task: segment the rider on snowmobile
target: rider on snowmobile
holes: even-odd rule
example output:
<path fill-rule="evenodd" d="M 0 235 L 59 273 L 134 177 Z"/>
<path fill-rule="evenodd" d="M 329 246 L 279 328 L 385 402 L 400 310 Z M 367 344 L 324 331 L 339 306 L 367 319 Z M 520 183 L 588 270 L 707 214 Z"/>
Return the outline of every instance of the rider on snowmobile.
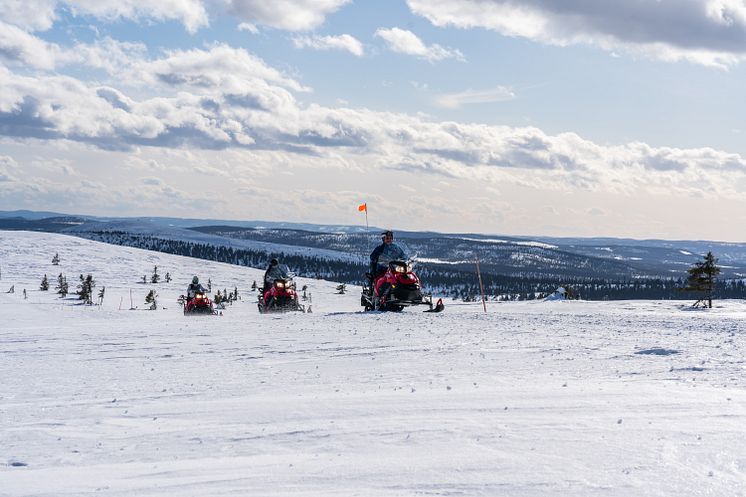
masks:
<path fill-rule="evenodd" d="M 273 285 L 276 279 L 287 279 L 289 276 L 287 268 L 285 265 L 280 265 L 278 259 L 273 258 L 270 263 L 265 273 L 264 278 L 264 290 L 265 292 L 270 289 Z"/>
<path fill-rule="evenodd" d="M 187 300 L 193 299 L 198 293 L 202 293 L 202 294 L 206 293 L 206 289 L 199 283 L 199 278 L 195 275 L 192 280 L 192 282 L 189 286 L 187 290 Z"/>
<path fill-rule="evenodd" d="M 382 243 L 374 249 L 370 256 L 370 269 L 371 281 L 374 281 L 378 276 L 387 269 L 389 262 L 397 260 L 406 260 L 406 256 L 402 248 L 393 242 L 394 236 L 392 231 L 388 230 L 381 233 L 382 239 Z"/>

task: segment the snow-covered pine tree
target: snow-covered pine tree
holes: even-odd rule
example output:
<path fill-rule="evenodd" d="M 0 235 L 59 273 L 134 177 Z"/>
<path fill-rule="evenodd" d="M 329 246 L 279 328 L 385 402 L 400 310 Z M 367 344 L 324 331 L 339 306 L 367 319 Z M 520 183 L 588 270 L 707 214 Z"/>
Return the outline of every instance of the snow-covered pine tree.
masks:
<path fill-rule="evenodd" d="M 64 275 L 60 273 L 57 280 L 56 293 L 60 295 L 63 299 L 68 293 L 68 284 Z"/>
<path fill-rule="evenodd" d="M 254 280 L 251 286 L 251 290 L 254 291 L 256 291 L 258 287 L 257 286 L 257 282 Z"/>
<path fill-rule="evenodd" d="M 60 259 L 58 253 L 55 253 L 55 254 L 51 261 L 53 265 L 59 265 Z"/>
<path fill-rule="evenodd" d="M 238 300 L 238 293 L 237 286 L 234 287 L 233 296 L 233 300 L 236 301 Z"/>
<path fill-rule="evenodd" d="M 102 287 L 98 294 L 98 305 L 102 305 L 104 299 L 105 293 L 105 287 L 106 286 Z"/>
<path fill-rule="evenodd" d="M 45 274 L 41 282 L 40 289 L 42 291 L 48 291 L 49 289 L 49 284 L 48 279 L 46 274 Z"/>
<path fill-rule="evenodd" d="M 171 277 L 169 272 L 167 272 L 165 276 L 165 282 L 168 283 L 171 281 Z"/>
<path fill-rule="evenodd" d="M 692 305 L 695 307 L 700 303 L 707 307 L 712 309 L 712 300 L 717 276 L 721 270 L 717 265 L 718 260 L 714 256 L 710 250 L 704 257 L 702 261 L 696 262 L 693 267 L 689 269 L 685 287 L 681 289 L 683 291 L 700 293 L 701 298 Z"/>
<path fill-rule="evenodd" d="M 146 284 L 147 283 L 147 279 L 146 275 L 144 275 L 143 274 L 142 279 L 141 283 L 143 284 Z"/>
<path fill-rule="evenodd" d="M 223 295 L 222 295 L 220 290 L 218 290 L 216 296 L 215 294 L 214 302 L 217 306 L 218 305 L 222 302 L 223 298 Z"/>
<path fill-rule="evenodd" d="M 151 289 L 149 293 L 147 295 L 145 299 L 145 303 L 150 305 L 149 309 L 152 310 L 156 310 L 157 308 L 157 300 L 158 296 L 156 292 L 154 292 L 156 291 Z"/>
<path fill-rule="evenodd" d="M 212 279 L 208 278 L 207 287 L 208 292 L 211 292 L 212 290 L 212 285 L 211 280 Z"/>
<path fill-rule="evenodd" d="M 151 279 L 151 283 L 153 284 L 157 284 L 160 280 L 160 276 L 157 271 L 157 266 L 154 266 L 153 275 L 152 273 Z"/>
<path fill-rule="evenodd" d="M 78 299 L 83 301 L 85 304 L 92 305 L 93 303 L 92 298 L 93 292 L 93 288 L 95 288 L 95 282 L 91 274 L 88 274 L 85 278 L 81 273 L 80 278 L 80 282 L 78 286 L 78 292 L 77 290 Z"/>

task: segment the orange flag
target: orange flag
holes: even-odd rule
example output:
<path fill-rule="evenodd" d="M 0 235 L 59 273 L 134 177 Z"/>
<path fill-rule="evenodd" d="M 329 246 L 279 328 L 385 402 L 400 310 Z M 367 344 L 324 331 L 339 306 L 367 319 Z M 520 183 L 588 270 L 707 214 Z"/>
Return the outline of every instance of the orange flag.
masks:
<path fill-rule="evenodd" d="M 365 211 L 366 213 L 367 211 L 367 203 L 366 203 L 359 205 L 358 210 L 361 212 Z"/>

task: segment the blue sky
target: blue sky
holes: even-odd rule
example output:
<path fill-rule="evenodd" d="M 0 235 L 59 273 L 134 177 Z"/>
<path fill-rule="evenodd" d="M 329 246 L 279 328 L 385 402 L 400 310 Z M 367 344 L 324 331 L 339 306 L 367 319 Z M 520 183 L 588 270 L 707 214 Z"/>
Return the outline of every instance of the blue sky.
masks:
<path fill-rule="evenodd" d="M 746 51 L 746 3 L 742 0 L 570 1 L 528 0 L 312 0 L 172 0 L 151 5 L 133 0 L 26 0 L 0 0 L 0 209 L 34 209 L 105 215 L 156 215 L 352 224 L 362 222 L 356 205 L 368 202 L 371 223 L 394 228 L 495 234 L 746 240 L 746 128 L 743 92 Z"/>

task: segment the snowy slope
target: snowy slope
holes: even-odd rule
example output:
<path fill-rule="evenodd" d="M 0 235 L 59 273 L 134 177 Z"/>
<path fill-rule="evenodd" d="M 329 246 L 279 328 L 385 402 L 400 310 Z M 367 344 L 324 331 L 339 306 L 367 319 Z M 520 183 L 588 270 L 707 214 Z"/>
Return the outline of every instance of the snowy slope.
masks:
<path fill-rule="evenodd" d="M 359 313 L 358 289 L 335 296 L 334 283 L 303 279 L 313 294 L 314 314 L 258 315 L 249 287 L 261 271 L 103 244 L 63 235 L 0 231 L 0 291 L 15 285 L 15 294 L 0 293 L 0 496 L 409 496 L 420 495 L 597 496 L 729 496 L 746 494 L 746 360 L 746 304 L 727 300 L 708 312 L 686 310 L 679 302 L 526 302 L 490 304 L 486 315 L 479 304 L 448 303 L 443 314 L 424 314 L 413 308 L 399 314 Z M 237 285 L 244 298 L 217 317 L 184 318 L 175 301 L 194 273 L 222 288 Z M 63 271 L 71 282 L 89 272 L 108 290 L 102 307 L 85 307 L 37 290 L 43 273 L 53 276 Z M 128 311 L 130 288 L 139 307 L 150 286 L 136 283 L 156 265 L 174 276 L 172 284 L 155 286 L 166 309 Z M 58 268 L 49 262 L 56 251 L 63 260 Z"/>

